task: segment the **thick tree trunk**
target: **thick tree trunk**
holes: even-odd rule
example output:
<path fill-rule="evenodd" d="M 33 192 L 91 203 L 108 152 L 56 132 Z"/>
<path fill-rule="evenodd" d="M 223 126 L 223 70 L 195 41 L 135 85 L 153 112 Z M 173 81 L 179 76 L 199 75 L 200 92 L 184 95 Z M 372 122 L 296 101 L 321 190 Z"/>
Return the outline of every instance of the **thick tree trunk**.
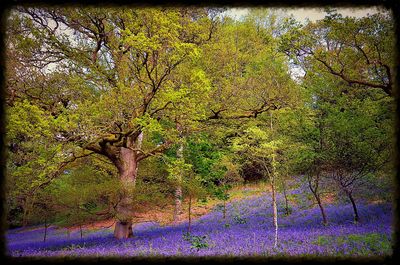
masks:
<path fill-rule="evenodd" d="M 127 222 L 121 221 L 117 221 L 115 225 L 114 233 L 114 237 L 118 239 L 125 239 L 133 237 L 132 224 L 132 222 L 130 221 L 125 221 Z"/>
<path fill-rule="evenodd" d="M 128 184 L 134 186 L 136 179 L 137 169 L 138 171 L 137 164 L 137 157 L 136 152 L 130 149 L 126 148 L 121 148 L 120 153 L 120 160 L 117 167 L 119 171 L 120 179 L 123 183 Z"/>
<path fill-rule="evenodd" d="M 119 198 L 117 205 L 115 207 L 115 215 L 116 221 L 114 233 L 115 237 L 119 239 L 127 238 L 132 236 L 132 216 L 133 204 L 132 196 L 134 196 L 134 191 L 135 183 L 138 171 L 138 163 L 139 161 L 148 157 L 152 154 L 164 151 L 164 144 L 161 148 L 157 148 L 146 154 L 141 149 L 143 134 L 136 132 L 135 133 L 124 136 L 115 142 L 113 139 L 106 138 L 99 140 L 99 142 L 88 145 L 86 149 L 105 156 L 112 161 L 118 170 L 121 184 Z"/>
<path fill-rule="evenodd" d="M 356 204 L 353 197 L 351 192 L 346 192 L 352 204 L 354 213 L 354 220 L 356 223 L 360 221 L 359 214 L 358 216 L 358 211 L 356 205 Z"/>
<path fill-rule="evenodd" d="M 117 165 L 119 172 L 123 188 L 120 201 L 116 208 L 117 212 L 116 216 L 118 221 L 116 223 L 114 232 L 114 236 L 118 239 L 125 239 L 133 236 L 132 229 L 132 192 L 135 185 L 136 176 L 137 170 L 137 157 L 136 152 L 128 148 L 121 148 L 120 153 L 120 159 L 118 165 Z"/>

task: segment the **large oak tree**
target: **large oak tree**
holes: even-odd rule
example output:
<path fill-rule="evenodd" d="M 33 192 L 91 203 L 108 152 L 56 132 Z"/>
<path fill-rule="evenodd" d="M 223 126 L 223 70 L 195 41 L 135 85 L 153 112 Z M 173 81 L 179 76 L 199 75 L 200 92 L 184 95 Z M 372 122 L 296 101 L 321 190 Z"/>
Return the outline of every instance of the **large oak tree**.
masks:
<path fill-rule="evenodd" d="M 9 101 L 11 105 L 16 97 L 34 99 L 46 111 L 51 111 L 61 102 L 62 111 L 52 113 L 55 118 L 64 114 L 63 126 L 53 133 L 58 142 L 75 144 L 88 155 L 95 154 L 107 157 L 118 169 L 119 177 L 125 188 L 117 207 L 117 222 L 115 233 L 116 238 L 125 238 L 131 235 L 130 189 L 134 188 L 138 164 L 141 160 L 164 151 L 176 137 L 176 129 L 163 121 L 170 110 L 176 115 L 186 109 L 180 105 L 185 104 L 184 98 L 197 95 L 186 88 L 189 86 L 207 89 L 205 78 L 200 69 L 194 69 L 190 63 L 199 56 L 198 46 L 212 37 L 215 22 L 208 17 L 207 9 L 190 9 L 148 8 L 142 9 L 56 8 L 19 8 L 11 13 L 10 22 L 20 33 L 18 37 L 10 36 L 9 47 L 10 83 L 14 78 L 16 82 L 8 84 Z M 31 78 L 23 74 L 22 70 L 26 72 L 31 71 L 43 79 L 36 83 L 26 82 L 28 86 L 20 85 L 18 81 Z M 64 83 L 67 93 L 59 93 L 51 87 L 50 76 L 58 76 L 56 84 Z M 157 132 L 160 136 L 157 141 L 147 141 L 148 145 L 142 145 L 141 136 L 144 132 L 151 134 Z M 184 63 L 189 80 L 173 78 L 174 73 Z M 61 99 L 48 103 L 42 93 L 46 90 L 51 93 L 62 95 Z M 76 91 L 90 91 L 87 95 L 75 97 Z M 19 56 L 12 55 L 21 51 L 26 53 Z M 17 66 L 26 63 L 24 68 Z"/>

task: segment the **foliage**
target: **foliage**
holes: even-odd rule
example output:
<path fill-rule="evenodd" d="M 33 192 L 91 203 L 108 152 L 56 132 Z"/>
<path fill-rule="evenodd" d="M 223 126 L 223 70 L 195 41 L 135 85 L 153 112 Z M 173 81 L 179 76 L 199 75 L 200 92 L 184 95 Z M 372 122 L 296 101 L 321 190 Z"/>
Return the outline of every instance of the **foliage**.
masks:
<path fill-rule="evenodd" d="M 201 236 L 191 235 L 190 233 L 187 233 L 183 234 L 183 239 L 187 241 L 191 244 L 191 249 L 195 249 L 198 251 L 203 248 L 208 248 L 209 246 L 209 245 L 206 240 L 207 238 L 207 236 Z"/>
<path fill-rule="evenodd" d="M 363 235 L 355 234 L 351 234 L 344 236 L 332 237 L 324 236 L 320 236 L 314 243 L 323 246 L 335 244 L 340 245 L 345 245 L 343 244 L 349 245 L 349 248 L 353 248 L 358 245 L 362 245 L 363 247 L 361 254 L 366 254 L 369 252 L 375 253 L 379 253 L 380 251 L 384 251 L 389 252 L 391 248 L 391 244 L 389 239 L 384 235 L 376 233 L 368 233 Z"/>
<path fill-rule="evenodd" d="M 393 95 L 393 81 L 394 61 L 391 55 L 394 45 L 394 31 L 391 14 L 387 11 L 360 18 L 348 17 L 344 17 L 334 10 L 330 9 L 324 19 L 309 23 L 303 27 L 295 24 L 281 39 L 281 50 L 285 51 L 292 59 L 307 71 L 311 69 L 327 73 L 338 79 L 343 81 L 350 85 L 358 86 L 362 89 L 380 89 L 388 95 Z"/>
<path fill-rule="evenodd" d="M 49 222 L 64 226 L 79 225 L 96 220 L 112 218 L 128 220 L 133 212 L 170 204 L 173 190 L 180 185 L 185 197 L 203 199 L 213 196 L 224 203 L 223 217 L 229 209 L 230 188 L 258 175 L 270 177 L 272 190 L 284 193 L 286 199 L 296 197 L 286 191 L 307 181 L 315 197 L 323 200 L 325 194 L 336 195 L 342 203 L 344 195 L 358 202 L 360 198 L 377 201 L 390 201 L 394 168 L 395 129 L 393 26 L 391 14 L 384 12 L 360 18 L 344 17 L 334 10 L 328 8 L 325 18 L 305 25 L 266 9 L 253 9 L 241 20 L 234 20 L 221 14 L 219 9 L 185 7 L 173 8 L 21 7 L 10 11 L 6 36 L 6 155 L 6 208 L 10 226 Z M 202 237 L 191 237 L 190 242 L 196 250 L 209 246 Z M 250 218 L 238 213 L 231 221 L 250 224 Z M 305 75 L 295 77 L 296 65 L 304 70 Z M 296 207 L 291 205 L 288 209 L 295 215 Z"/>
<path fill-rule="evenodd" d="M 69 226 L 85 224 L 89 220 L 93 221 L 113 216 L 112 207 L 118 199 L 118 188 L 119 184 L 112 175 L 110 176 L 106 171 L 102 171 L 101 168 L 96 168 L 87 163 L 77 168 L 66 172 L 49 186 L 50 191 L 57 210 L 57 223 L 61 226 Z"/>
<path fill-rule="evenodd" d="M 246 224 L 247 220 L 246 222 L 246 218 L 244 218 L 241 216 L 237 214 L 238 215 L 235 215 L 233 219 L 235 224 Z"/>

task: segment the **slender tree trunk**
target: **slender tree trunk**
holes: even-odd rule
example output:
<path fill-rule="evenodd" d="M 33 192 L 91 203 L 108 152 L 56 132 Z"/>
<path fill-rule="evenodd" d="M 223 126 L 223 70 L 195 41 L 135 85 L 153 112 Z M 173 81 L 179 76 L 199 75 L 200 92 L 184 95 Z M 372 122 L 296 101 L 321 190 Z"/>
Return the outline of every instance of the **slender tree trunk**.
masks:
<path fill-rule="evenodd" d="M 319 190 L 320 174 L 318 171 L 317 174 L 315 176 L 311 174 L 309 175 L 307 175 L 308 180 L 308 184 L 309 188 L 317 202 L 318 205 L 320 209 L 323 220 L 323 225 L 327 225 L 328 223 L 327 218 L 324 207 L 323 206 L 320 195 L 318 191 Z M 314 180 L 314 186 L 312 181 L 312 180 Z"/>
<path fill-rule="evenodd" d="M 174 222 L 177 223 L 180 219 L 181 214 L 183 213 L 182 208 L 182 197 L 183 199 L 182 192 L 182 187 L 180 183 L 182 182 L 182 176 L 180 173 L 177 180 L 177 185 L 175 191 L 175 201 L 174 218 Z M 183 154 L 183 145 L 180 145 L 177 151 L 177 157 L 178 159 L 182 158 Z"/>
<path fill-rule="evenodd" d="M 285 201 L 285 211 L 286 215 L 289 215 L 290 214 L 289 211 L 288 199 L 286 189 L 286 185 L 284 180 L 282 180 L 282 184 L 284 197 Z"/>
<path fill-rule="evenodd" d="M 275 229 L 275 238 L 274 247 L 277 247 L 278 237 L 278 226 L 277 211 L 276 194 L 274 182 L 274 177 L 272 177 L 273 179 L 271 184 L 272 188 L 272 196 L 273 214 L 273 221 Z"/>
<path fill-rule="evenodd" d="M 174 222 L 177 223 L 180 219 L 181 214 L 183 213 L 182 206 L 182 198 L 183 200 L 182 192 L 182 188 L 181 184 L 182 180 L 182 174 L 179 174 L 177 181 L 177 185 L 175 191 L 175 201 L 174 218 Z M 183 144 L 180 144 L 180 145 L 176 152 L 176 155 L 178 159 L 182 159 L 183 157 Z M 180 137 L 182 137 L 181 129 L 181 125 L 178 123 L 176 123 L 177 130 L 179 131 Z"/>
<path fill-rule="evenodd" d="M 223 200 L 223 219 L 227 218 L 226 217 L 226 200 Z"/>
<path fill-rule="evenodd" d="M 83 237 L 82 225 L 81 224 L 79 225 L 80 229 L 80 236 L 82 240 Z"/>
<path fill-rule="evenodd" d="M 321 212 L 323 220 L 323 225 L 327 225 L 328 223 L 327 218 L 324 207 L 323 206 L 319 195 L 313 192 L 315 199 L 316 199 Z"/>
<path fill-rule="evenodd" d="M 182 190 L 181 185 L 178 184 L 175 190 L 175 201 L 174 218 L 174 222 L 177 223 L 180 219 L 180 217 L 182 213 Z"/>
<path fill-rule="evenodd" d="M 138 137 L 137 142 L 137 148 L 139 148 L 139 150 L 142 146 L 143 138 L 143 134 L 144 136 L 143 132 L 141 132 Z M 139 164 L 137 161 L 136 165 L 135 174 L 133 175 L 138 176 L 138 172 Z M 134 184 L 135 186 L 136 177 L 134 180 Z"/>
<path fill-rule="evenodd" d="M 275 173 L 275 152 L 272 156 L 272 164 L 271 162 L 272 168 L 271 172 L 272 171 L 269 175 L 270 175 L 270 178 L 272 190 L 272 194 L 273 214 L 273 219 L 275 230 L 275 240 L 274 245 L 275 249 L 277 247 L 278 237 L 278 216 L 277 212 L 276 193 L 276 187 L 275 183 L 276 178 Z M 272 113 L 270 110 L 270 128 L 272 132 L 273 130 Z"/>
<path fill-rule="evenodd" d="M 189 222 L 188 225 L 188 233 L 192 232 L 191 231 L 191 210 L 192 198 L 189 194 L 189 200 L 188 215 Z"/>
<path fill-rule="evenodd" d="M 275 160 L 273 155 L 272 160 L 272 168 L 271 172 L 268 172 L 270 178 L 270 182 L 272 191 L 272 197 L 273 217 L 273 222 L 275 229 L 275 236 L 274 247 L 277 247 L 278 237 L 278 215 L 276 198 L 276 194 L 275 177 L 275 165 L 274 167 Z"/>
<path fill-rule="evenodd" d="M 354 213 L 354 220 L 356 223 L 360 221 L 360 219 L 358 213 L 358 212 L 355 201 L 353 197 L 351 192 L 346 192 L 352 204 Z"/>
<path fill-rule="evenodd" d="M 27 225 L 27 220 L 28 210 L 26 206 L 23 211 L 22 224 L 23 227 L 26 227 Z"/>
<path fill-rule="evenodd" d="M 45 218 L 45 226 L 44 237 L 43 241 L 46 242 L 47 232 L 48 225 L 47 224 L 47 218 Z"/>
<path fill-rule="evenodd" d="M 24 202 L 24 209 L 23 213 L 22 226 L 25 227 L 28 225 L 29 216 L 30 214 L 30 210 L 31 210 L 33 206 L 34 200 L 33 198 L 26 198 Z"/>

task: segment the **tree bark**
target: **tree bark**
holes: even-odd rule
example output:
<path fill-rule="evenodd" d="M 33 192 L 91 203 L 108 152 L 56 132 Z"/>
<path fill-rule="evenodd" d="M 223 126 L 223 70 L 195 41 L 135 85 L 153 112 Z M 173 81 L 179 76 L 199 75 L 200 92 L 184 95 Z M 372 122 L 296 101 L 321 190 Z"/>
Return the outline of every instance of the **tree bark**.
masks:
<path fill-rule="evenodd" d="M 189 194 L 189 200 L 188 215 L 188 220 L 189 218 L 188 227 L 188 233 L 192 232 L 191 231 L 191 208 L 192 198 Z"/>
<path fill-rule="evenodd" d="M 177 223 L 180 219 L 181 214 L 183 213 L 182 208 L 182 188 L 181 184 L 182 180 L 182 174 L 178 175 L 177 184 L 175 191 L 175 201 L 174 218 L 174 222 Z M 183 157 L 183 146 L 184 145 L 180 144 L 176 152 L 176 155 L 178 159 L 182 159 Z M 176 126 L 181 138 L 182 138 L 182 132 L 181 125 L 177 122 Z"/>
<path fill-rule="evenodd" d="M 118 239 L 125 239 L 133 237 L 132 224 L 132 222 L 130 221 L 117 221 L 115 225 L 114 233 L 114 237 Z"/>
<path fill-rule="evenodd" d="M 97 142 L 86 145 L 84 148 L 98 154 L 106 156 L 115 166 L 118 170 L 121 184 L 121 191 L 119 195 L 119 200 L 115 208 L 115 214 L 116 222 L 114 232 L 114 236 L 119 239 L 129 238 L 133 236 L 132 231 L 132 220 L 133 202 L 132 198 L 138 171 L 138 162 L 155 154 L 164 152 L 169 146 L 171 142 L 167 142 L 146 153 L 141 149 L 143 134 L 139 130 L 122 136 L 116 139 L 115 137 L 106 137 L 101 139 Z"/>
<path fill-rule="evenodd" d="M 116 165 L 119 171 L 120 179 L 122 183 L 122 192 L 119 203 L 116 208 L 116 213 L 117 221 L 115 226 L 114 235 L 117 239 L 125 239 L 133 236 L 132 229 L 132 197 L 131 193 L 135 185 L 136 176 L 137 172 L 137 156 L 136 151 L 126 148 L 122 147 L 120 151 L 120 162 Z"/>
<path fill-rule="evenodd" d="M 277 247 L 278 237 L 278 228 L 277 211 L 276 194 L 274 182 L 274 176 L 272 176 L 271 187 L 272 185 L 272 196 L 273 214 L 273 221 L 275 229 L 275 238 L 274 247 Z"/>
<path fill-rule="evenodd" d="M 23 227 L 26 227 L 28 223 L 27 217 L 28 215 L 28 210 L 26 206 L 23 211 L 22 224 Z"/>
<path fill-rule="evenodd" d="M 285 201 L 285 211 L 286 215 L 287 215 L 291 214 L 289 212 L 289 208 L 287 195 L 286 190 L 286 185 L 284 180 L 282 180 L 282 184 L 284 197 Z"/>
<path fill-rule="evenodd" d="M 180 216 L 182 213 L 182 190 L 181 185 L 178 184 L 175 190 L 175 201 L 174 218 L 174 222 L 176 223 L 180 220 Z"/>
<path fill-rule="evenodd" d="M 271 165 L 272 165 L 272 169 L 269 175 L 270 175 L 270 179 L 272 191 L 272 195 L 273 215 L 273 219 L 275 230 L 275 240 L 274 245 L 275 249 L 277 247 L 278 237 L 278 229 L 277 210 L 276 196 L 276 192 L 275 179 L 276 181 L 275 174 L 275 152 L 272 156 L 272 160 Z M 271 131 L 273 131 L 272 112 L 270 112 L 270 127 Z"/>
<path fill-rule="evenodd" d="M 46 242 L 47 232 L 48 225 L 47 224 L 47 218 L 45 218 L 45 227 L 44 236 L 44 240 L 42 241 Z"/>
<path fill-rule="evenodd" d="M 175 201 L 174 218 L 174 222 L 177 223 L 180 219 L 181 214 L 183 213 L 182 208 L 182 188 L 180 183 L 182 182 L 182 176 L 181 173 L 178 177 L 177 182 L 178 183 L 175 192 Z M 181 144 L 177 150 L 176 154 L 178 159 L 181 159 L 183 156 L 183 145 Z"/>
<path fill-rule="evenodd" d="M 354 213 L 354 219 L 355 223 L 359 222 L 360 220 L 358 213 L 358 212 L 355 201 L 352 195 L 352 193 L 347 191 L 348 192 L 346 192 L 352 204 Z"/>
<path fill-rule="evenodd" d="M 137 148 L 140 149 L 141 149 L 143 140 L 143 134 L 144 136 L 143 132 L 141 132 L 138 137 L 137 140 Z M 135 176 L 138 176 L 138 170 L 139 164 L 138 162 L 136 163 Z M 135 179 L 134 182 L 135 184 Z"/>
<path fill-rule="evenodd" d="M 117 207 L 117 215 L 118 221 L 116 221 L 114 232 L 114 237 L 118 239 L 125 239 L 133 237 L 132 220 L 132 199 L 129 193 L 135 186 L 136 182 L 136 178 L 138 174 L 138 167 L 139 165 L 137 157 L 137 151 L 127 148 L 121 148 L 120 155 L 121 164 L 117 166 L 124 189 L 122 198 L 120 202 Z M 137 143 L 136 145 L 137 149 L 141 149 L 143 138 L 143 132 L 141 132 L 137 138 Z"/>
<path fill-rule="evenodd" d="M 327 218 L 324 207 L 323 206 L 319 195 L 314 193 L 313 192 L 315 199 L 316 197 L 317 202 L 321 212 L 323 219 L 323 225 L 327 225 L 328 223 Z"/>
<path fill-rule="evenodd" d="M 23 213 L 22 226 L 25 227 L 27 226 L 29 222 L 29 218 L 31 213 L 31 209 L 32 209 L 34 203 L 34 199 L 32 198 L 30 198 L 26 197 L 24 202 Z"/>
<path fill-rule="evenodd" d="M 314 184 L 313 186 L 312 181 L 313 175 L 308 175 L 308 184 L 311 191 L 316 200 L 318 205 L 320 209 L 323 220 L 323 225 L 327 225 L 328 223 L 326 214 L 321 199 L 319 191 L 318 193 L 320 177 L 319 171 L 314 179 Z"/>
<path fill-rule="evenodd" d="M 224 200 L 223 203 L 223 219 L 227 218 L 226 217 L 226 200 Z"/>

